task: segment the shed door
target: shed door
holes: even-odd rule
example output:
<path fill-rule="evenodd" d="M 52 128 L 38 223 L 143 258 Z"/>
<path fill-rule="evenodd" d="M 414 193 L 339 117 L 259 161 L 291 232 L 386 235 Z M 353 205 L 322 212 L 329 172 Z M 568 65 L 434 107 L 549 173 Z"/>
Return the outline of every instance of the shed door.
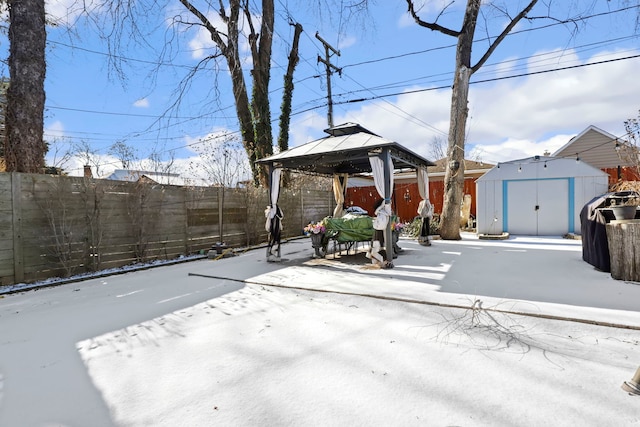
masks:
<path fill-rule="evenodd" d="M 533 235 L 561 235 L 569 232 L 569 184 L 567 179 L 549 179 L 547 180 L 533 180 L 511 181 L 507 182 L 507 231 L 512 234 Z"/>

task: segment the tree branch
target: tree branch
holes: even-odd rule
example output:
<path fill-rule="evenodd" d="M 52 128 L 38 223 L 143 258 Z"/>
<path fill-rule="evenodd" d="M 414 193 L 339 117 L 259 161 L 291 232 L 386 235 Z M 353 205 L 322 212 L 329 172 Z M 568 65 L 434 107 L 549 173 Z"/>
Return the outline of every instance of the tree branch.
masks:
<path fill-rule="evenodd" d="M 226 24 L 228 24 L 229 19 L 226 15 L 225 8 L 225 6 L 222 0 L 219 0 L 218 14 L 223 22 Z"/>
<path fill-rule="evenodd" d="M 531 0 L 529 4 L 517 15 L 516 15 L 504 29 L 501 33 L 491 44 L 487 50 L 477 63 L 471 68 L 471 74 L 475 73 L 488 59 L 497 47 L 517 24 L 521 20 L 526 17 L 527 13 L 534 7 L 538 0 Z"/>
<path fill-rule="evenodd" d="M 422 20 L 417 14 L 415 10 L 415 6 L 413 0 L 406 0 L 408 7 L 408 11 L 414 20 L 418 25 L 429 29 L 433 31 L 437 31 L 449 36 L 456 37 L 460 35 L 461 31 L 455 31 L 437 24 L 437 20 L 444 12 L 453 2 L 453 1 L 446 6 L 442 10 L 434 22 L 427 22 Z"/>
<path fill-rule="evenodd" d="M 258 49 L 257 42 L 260 35 L 256 33 L 249 7 L 249 3 L 248 0 L 244 0 L 242 7 L 242 9 L 249 27 L 249 32 L 248 36 L 249 44 L 254 62 L 254 68 L 258 68 L 257 67 L 256 61 L 258 57 Z"/>
<path fill-rule="evenodd" d="M 179 0 L 189 11 L 199 19 L 202 24 L 207 30 L 211 36 L 212 40 L 220 47 L 221 51 L 225 52 L 227 50 L 227 46 L 224 42 L 218 31 L 211 23 L 205 15 L 201 12 L 191 3 L 187 0 Z M 224 9 L 221 9 L 220 15 L 224 15 Z"/>

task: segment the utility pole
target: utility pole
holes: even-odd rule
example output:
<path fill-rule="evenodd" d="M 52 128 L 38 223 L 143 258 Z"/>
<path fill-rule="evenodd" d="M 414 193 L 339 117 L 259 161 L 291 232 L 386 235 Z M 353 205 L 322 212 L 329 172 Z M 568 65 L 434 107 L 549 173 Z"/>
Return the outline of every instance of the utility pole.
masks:
<path fill-rule="evenodd" d="M 325 56 L 324 60 L 319 54 L 317 60 L 318 63 L 322 62 L 326 68 L 327 91 L 328 107 L 328 111 L 327 115 L 329 128 L 333 127 L 333 106 L 331 88 L 331 79 L 332 69 L 336 71 L 341 75 L 341 69 L 334 65 L 330 61 L 330 51 L 339 56 L 340 56 L 340 51 L 335 49 L 329 44 L 316 32 L 315 37 L 324 45 L 325 49 Z"/>

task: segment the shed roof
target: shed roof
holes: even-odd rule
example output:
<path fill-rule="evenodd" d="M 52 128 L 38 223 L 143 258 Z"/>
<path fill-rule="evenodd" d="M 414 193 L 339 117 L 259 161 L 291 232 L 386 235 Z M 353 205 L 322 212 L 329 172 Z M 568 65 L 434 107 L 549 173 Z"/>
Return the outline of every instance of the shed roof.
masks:
<path fill-rule="evenodd" d="M 395 169 L 414 169 L 421 166 L 434 166 L 434 163 L 404 147 L 398 143 L 381 137 L 355 123 L 347 123 L 324 130 L 330 135 L 256 161 L 261 164 L 271 164 L 275 167 L 310 172 L 327 175 L 338 173 L 352 174 L 356 173 L 371 172 L 369 154 L 378 152 L 385 148 L 389 148 Z"/>
<path fill-rule="evenodd" d="M 550 157 L 542 156 L 530 157 L 497 164 L 475 182 L 517 180 L 542 180 L 558 178 L 581 177 L 607 177 L 606 173 L 588 163 L 569 158 Z"/>

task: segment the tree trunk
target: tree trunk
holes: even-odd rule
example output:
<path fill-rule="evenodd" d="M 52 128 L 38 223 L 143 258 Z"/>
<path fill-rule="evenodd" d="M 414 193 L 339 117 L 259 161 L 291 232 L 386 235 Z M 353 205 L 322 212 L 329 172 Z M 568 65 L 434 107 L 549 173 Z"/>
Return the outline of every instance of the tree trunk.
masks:
<path fill-rule="evenodd" d="M 234 57 L 232 61 L 227 61 L 231 71 L 231 78 L 235 103 L 236 108 L 236 112 L 239 122 L 243 145 L 251 163 L 250 163 L 253 173 L 254 179 L 258 179 L 254 163 L 250 160 L 255 157 L 256 146 L 254 128 L 247 90 L 242 69 L 239 60 L 236 62 Z"/>
<path fill-rule="evenodd" d="M 223 53 L 226 59 L 230 70 L 234 99 L 242 137 L 243 145 L 248 156 L 253 173 L 254 179 L 258 179 L 254 164 L 256 148 L 255 132 L 247 88 L 242 68 L 242 62 L 240 58 L 239 47 L 239 27 L 240 3 L 233 0 L 230 4 L 230 12 L 227 24 L 228 39 L 226 46 L 218 32 L 212 27 L 210 31 L 214 40 Z M 180 0 L 184 5 L 188 0 Z M 202 17 L 203 23 L 206 18 Z"/>
<path fill-rule="evenodd" d="M 288 137 L 290 125 L 291 106 L 294 87 L 293 78 L 294 71 L 299 61 L 298 47 L 300 36 L 303 30 L 302 24 L 295 24 L 294 37 L 288 63 L 287 71 L 284 77 L 284 83 L 283 96 L 280 119 L 279 128 L 278 147 L 281 152 L 288 149 Z"/>
<path fill-rule="evenodd" d="M 452 104 L 450 121 L 448 155 L 448 162 L 445 173 L 443 207 L 440 229 L 441 238 L 447 240 L 460 240 L 460 211 L 464 180 L 464 153 L 465 129 L 468 112 L 467 104 L 468 100 L 468 86 L 471 70 L 462 65 L 456 72 L 452 95 Z"/>
<path fill-rule="evenodd" d="M 448 240 L 460 240 L 460 211 L 463 194 L 465 141 L 466 135 L 466 124 L 468 116 L 468 95 L 470 78 L 473 72 L 470 66 L 472 46 L 478 14 L 481 4 L 481 0 L 468 0 L 462 31 L 459 35 L 456 54 L 456 70 L 452 94 L 452 102 L 451 106 L 448 151 L 448 162 L 445 173 L 443 209 L 441 220 L 440 231 L 441 238 Z"/>
<path fill-rule="evenodd" d="M 292 45 L 288 60 L 288 65 L 286 73 L 284 77 L 283 95 L 281 109 L 281 113 L 279 121 L 279 132 L 277 142 L 278 148 L 280 152 L 286 151 L 288 148 L 290 124 L 292 99 L 294 88 L 293 77 L 295 69 L 299 61 L 299 53 L 298 49 L 299 41 L 303 28 L 301 24 L 295 23 L 294 36 Z M 290 171 L 283 171 L 282 180 L 282 187 L 289 187 L 291 179 Z"/>
<path fill-rule="evenodd" d="M 255 140 L 256 144 L 254 152 L 249 155 L 250 164 L 255 166 L 255 161 L 273 153 L 273 140 L 270 109 L 269 94 L 270 70 L 274 24 L 274 0 L 262 0 L 262 10 L 261 31 L 257 45 L 252 46 L 254 67 L 252 71 L 253 85 L 252 100 L 251 104 L 254 122 Z M 256 174 L 260 183 L 267 184 L 267 174 L 265 170 L 252 165 L 254 169 L 254 178 Z"/>
<path fill-rule="evenodd" d="M 637 220 L 624 220 L 613 223 L 606 224 L 606 231 L 608 246 L 610 255 L 611 275 L 613 279 L 628 281 L 640 282 L 640 250 L 638 250 L 640 243 L 640 222 Z"/>
<path fill-rule="evenodd" d="M 44 84 L 46 67 L 45 58 L 46 33 L 45 24 L 45 0 L 9 0 L 9 7 L 9 60 L 10 82 L 7 92 L 6 127 L 5 151 L 6 171 L 30 173 L 43 173 L 45 149 L 43 138 L 45 93 Z"/>

